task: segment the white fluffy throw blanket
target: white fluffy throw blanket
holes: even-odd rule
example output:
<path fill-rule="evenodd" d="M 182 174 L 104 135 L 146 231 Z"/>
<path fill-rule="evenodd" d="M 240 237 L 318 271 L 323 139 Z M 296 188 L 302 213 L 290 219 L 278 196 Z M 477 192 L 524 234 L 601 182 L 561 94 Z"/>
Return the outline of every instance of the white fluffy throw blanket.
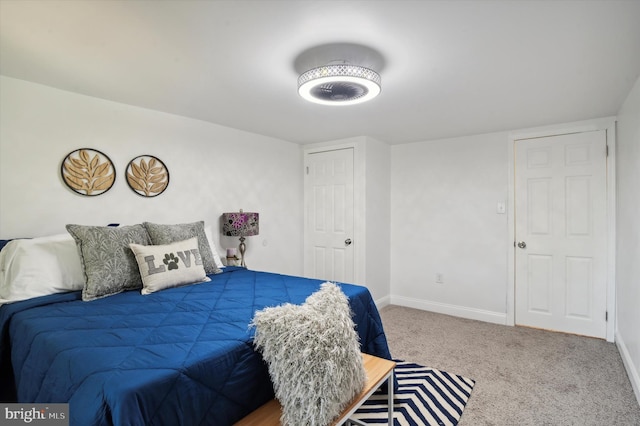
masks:
<path fill-rule="evenodd" d="M 256 327 L 254 344 L 266 360 L 276 396 L 283 408 L 281 423 L 286 426 L 323 426 L 331 423 L 363 388 L 366 378 L 359 342 L 347 297 L 336 284 L 326 282 L 301 305 L 286 304 L 276 307 L 266 308 L 256 313 L 251 325 Z"/>

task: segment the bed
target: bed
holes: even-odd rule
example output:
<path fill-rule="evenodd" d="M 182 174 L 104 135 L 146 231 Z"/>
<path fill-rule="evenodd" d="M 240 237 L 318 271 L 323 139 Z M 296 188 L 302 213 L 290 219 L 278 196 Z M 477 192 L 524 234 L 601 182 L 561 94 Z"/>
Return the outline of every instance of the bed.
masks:
<path fill-rule="evenodd" d="M 253 329 L 248 326 L 255 312 L 263 308 L 288 302 L 298 304 L 320 288 L 323 281 L 250 270 L 238 267 L 226 267 L 220 273 L 206 274 L 210 281 L 170 288 L 144 295 L 139 291 L 124 291 L 88 302 L 82 300 L 84 293 L 80 290 L 35 297 L 2 305 L 0 309 L 0 330 L 2 342 L 0 349 L 2 401 L 7 402 L 24 402 L 69 403 L 70 425 L 231 425 L 272 398 L 273 390 L 266 365 L 253 346 Z M 363 353 L 391 359 L 379 314 L 368 290 L 364 287 L 340 283 L 340 288 L 348 297 Z"/>

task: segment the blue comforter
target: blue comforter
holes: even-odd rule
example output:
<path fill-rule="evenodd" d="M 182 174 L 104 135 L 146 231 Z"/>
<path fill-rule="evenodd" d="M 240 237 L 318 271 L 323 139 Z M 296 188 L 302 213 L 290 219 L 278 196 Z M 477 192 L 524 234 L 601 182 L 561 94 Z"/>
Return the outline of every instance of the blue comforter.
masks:
<path fill-rule="evenodd" d="M 82 302 L 79 292 L 41 297 L 0 307 L 1 362 L 3 401 L 69 403 L 71 425 L 230 425 L 272 398 L 273 392 L 266 366 L 252 344 L 253 331 L 248 325 L 256 310 L 288 302 L 298 304 L 319 288 L 322 281 L 235 268 L 226 268 L 224 273 L 211 276 L 212 282 L 165 290 L 144 296 L 132 291 L 89 302 Z M 391 359 L 379 314 L 368 290 L 364 287 L 340 284 L 349 299 L 364 352 Z"/>

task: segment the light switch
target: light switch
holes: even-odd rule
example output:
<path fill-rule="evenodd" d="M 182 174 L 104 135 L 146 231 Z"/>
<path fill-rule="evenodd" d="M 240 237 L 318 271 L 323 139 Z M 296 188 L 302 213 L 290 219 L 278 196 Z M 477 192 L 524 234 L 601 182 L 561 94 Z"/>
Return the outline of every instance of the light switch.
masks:
<path fill-rule="evenodd" d="M 502 202 L 498 202 L 500 203 L 497 203 L 497 208 L 496 210 L 497 214 L 505 214 L 506 212 L 506 204 Z"/>

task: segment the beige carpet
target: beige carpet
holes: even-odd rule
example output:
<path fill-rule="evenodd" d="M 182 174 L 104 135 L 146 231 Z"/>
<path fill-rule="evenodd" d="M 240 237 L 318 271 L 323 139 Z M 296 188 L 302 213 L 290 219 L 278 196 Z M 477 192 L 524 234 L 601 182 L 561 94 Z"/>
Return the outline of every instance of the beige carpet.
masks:
<path fill-rule="evenodd" d="M 568 425 L 595 426 L 640 425 L 640 409 L 615 344 L 596 339 L 520 327 L 510 327 L 454 317 L 392 305 L 381 309 L 381 315 L 393 357 L 468 377 L 477 381 L 458 426 L 499 425 L 515 426 L 536 425 Z"/>

